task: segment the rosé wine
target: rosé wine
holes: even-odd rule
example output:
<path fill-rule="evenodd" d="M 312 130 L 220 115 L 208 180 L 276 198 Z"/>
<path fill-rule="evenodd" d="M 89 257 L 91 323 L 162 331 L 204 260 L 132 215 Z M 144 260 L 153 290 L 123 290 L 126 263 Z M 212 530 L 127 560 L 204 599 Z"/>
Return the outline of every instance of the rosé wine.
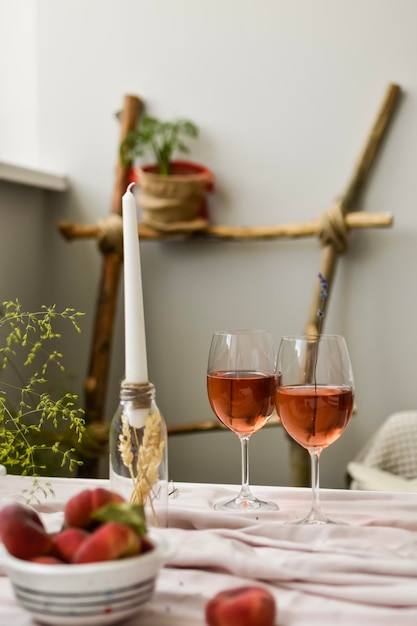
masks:
<path fill-rule="evenodd" d="M 305 448 L 315 447 L 324 449 L 338 439 L 345 429 L 350 419 L 354 403 L 354 394 L 352 388 L 346 386 L 318 385 L 296 385 L 277 387 L 275 398 L 275 404 L 278 415 L 285 429 L 292 438 Z"/>
<path fill-rule="evenodd" d="M 248 436 L 261 429 L 272 414 L 274 409 L 275 377 L 272 375 L 254 371 L 220 371 L 207 374 L 207 388 L 209 401 L 212 408 L 219 420 L 237 435 Z"/>

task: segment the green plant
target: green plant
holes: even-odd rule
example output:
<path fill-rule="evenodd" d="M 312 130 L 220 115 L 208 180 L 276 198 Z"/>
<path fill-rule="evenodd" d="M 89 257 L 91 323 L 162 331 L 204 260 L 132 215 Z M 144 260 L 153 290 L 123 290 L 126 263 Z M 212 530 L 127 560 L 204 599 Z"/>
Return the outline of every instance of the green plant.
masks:
<path fill-rule="evenodd" d="M 54 307 L 43 307 L 37 312 L 23 312 L 20 304 L 17 300 L 4 302 L 0 317 L 0 463 L 7 467 L 8 472 L 26 475 L 39 476 L 45 468 L 45 453 L 58 458 L 61 466 L 71 472 L 82 463 L 75 458 L 75 449 L 67 441 L 80 442 L 85 429 L 83 409 L 77 406 L 78 397 L 71 393 L 62 393 L 55 399 L 47 390 L 49 368 L 57 368 L 58 372 L 65 372 L 60 351 L 54 347 L 61 336 L 59 324 L 68 325 L 79 334 L 78 318 L 83 314 L 68 308 L 58 313 Z M 22 368 L 16 365 L 22 360 Z M 70 432 L 69 438 L 64 431 Z"/>
<path fill-rule="evenodd" d="M 120 153 L 122 163 L 127 164 L 139 156 L 149 153 L 152 155 L 158 167 L 158 172 L 163 175 L 169 175 L 170 171 L 170 163 L 175 151 L 185 153 L 189 152 L 189 147 L 183 142 L 183 137 L 194 138 L 198 137 L 198 129 L 195 124 L 188 120 L 180 119 L 173 122 L 164 122 L 152 117 L 144 116 L 141 120 L 138 129 L 132 131 L 128 134 L 121 144 Z"/>

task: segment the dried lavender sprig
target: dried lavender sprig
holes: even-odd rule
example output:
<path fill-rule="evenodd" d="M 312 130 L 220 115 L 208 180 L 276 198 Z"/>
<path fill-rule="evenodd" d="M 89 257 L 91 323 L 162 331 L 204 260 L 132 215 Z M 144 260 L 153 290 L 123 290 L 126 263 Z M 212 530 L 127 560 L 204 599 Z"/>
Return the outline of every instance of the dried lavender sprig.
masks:
<path fill-rule="evenodd" d="M 318 342 L 320 337 L 323 318 L 324 318 L 324 305 L 325 301 L 328 296 L 328 283 L 326 278 L 319 272 L 318 276 L 320 283 L 320 303 L 319 307 L 317 311 L 317 316 L 319 319 L 318 326 L 317 330 L 318 330 L 317 344 L 315 344 L 314 355 L 314 365 L 313 363 L 314 371 L 314 383 L 316 393 L 317 391 L 317 381 L 316 374 L 318 354 Z M 315 436 L 316 432 L 317 403 L 317 396 L 315 396 L 314 401 L 314 409 L 312 431 L 312 436 Z"/>
<path fill-rule="evenodd" d="M 321 328 L 322 322 L 323 317 L 324 319 L 324 303 L 328 296 L 328 283 L 326 279 L 319 271 L 318 276 L 320 283 L 320 305 L 317 311 L 317 316 L 319 319 L 319 333 Z"/>

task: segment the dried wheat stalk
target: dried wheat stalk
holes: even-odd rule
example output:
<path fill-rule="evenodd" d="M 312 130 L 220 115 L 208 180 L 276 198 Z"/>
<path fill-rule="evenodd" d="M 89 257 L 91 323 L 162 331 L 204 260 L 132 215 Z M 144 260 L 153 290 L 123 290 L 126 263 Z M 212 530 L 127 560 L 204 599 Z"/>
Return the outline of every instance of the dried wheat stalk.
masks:
<path fill-rule="evenodd" d="M 166 441 L 162 428 L 162 421 L 158 412 L 150 412 L 146 418 L 142 442 L 139 444 L 137 430 L 130 427 L 126 416 L 122 414 L 122 432 L 119 438 L 119 449 L 123 463 L 128 470 L 133 481 L 133 486 L 130 501 L 135 504 L 140 504 L 144 506 L 148 503 L 152 511 L 154 524 L 157 525 L 157 521 L 153 503 L 152 491 L 159 478 L 159 467 L 163 457 Z M 138 452 L 135 469 L 134 463 L 133 447 L 138 448 Z"/>
<path fill-rule="evenodd" d="M 119 436 L 119 440 L 118 449 L 121 455 L 122 460 L 124 465 L 129 471 L 131 478 L 134 480 L 135 477 L 133 468 L 134 454 L 133 456 L 131 437 L 130 427 L 126 416 L 123 413 L 121 417 L 122 423 L 122 432 Z"/>

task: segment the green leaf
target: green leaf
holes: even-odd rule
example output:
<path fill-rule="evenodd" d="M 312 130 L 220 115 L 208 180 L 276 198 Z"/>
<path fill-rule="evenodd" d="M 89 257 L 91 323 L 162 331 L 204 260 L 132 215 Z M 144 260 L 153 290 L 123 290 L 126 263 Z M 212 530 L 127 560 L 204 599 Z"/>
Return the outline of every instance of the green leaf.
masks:
<path fill-rule="evenodd" d="M 103 522 L 110 522 L 108 521 L 123 523 L 132 526 L 139 535 L 144 535 L 147 531 L 146 519 L 143 505 L 131 504 L 127 502 L 122 503 L 111 503 L 102 507 L 94 512 L 92 515 L 93 518 Z"/>
<path fill-rule="evenodd" d="M 132 162 L 135 158 L 150 154 L 158 166 L 159 173 L 164 174 L 169 174 L 169 165 L 175 151 L 180 152 L 189 152 L 188 146 L 182 141 L 182 137 L 194 138 L 198 137 L 198 128 L 195 124 L 188 120 L 181 119 L 171 122 L 163 122 L 154 117 L 144 116 L 140 122 L 139 128 L 128 133 L 120 146 L 120 157 L 122 164 L 127 165 Z"/>

